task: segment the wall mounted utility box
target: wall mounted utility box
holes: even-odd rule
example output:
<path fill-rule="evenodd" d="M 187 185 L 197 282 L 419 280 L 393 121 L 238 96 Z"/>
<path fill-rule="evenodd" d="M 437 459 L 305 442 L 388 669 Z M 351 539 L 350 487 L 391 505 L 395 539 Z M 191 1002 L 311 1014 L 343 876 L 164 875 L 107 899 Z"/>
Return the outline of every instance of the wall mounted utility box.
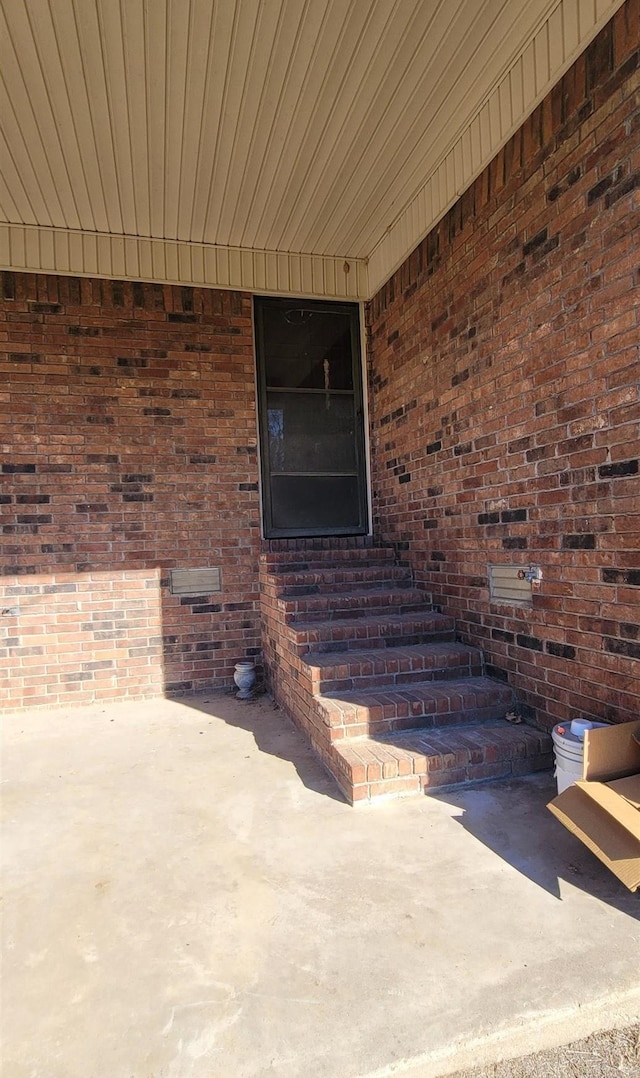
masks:
<path fill-rule="evenodd" d="M 208 595 L 215 592 L 221 591 L 221 573 L 219 568 L 206 567 L 202 568 L 176 569 L 170 571 L 170 590 L 172 594 L 183 597 L 203 595 Z"/>
<path fill-rule="evenodd" d="M 533 570 L 519 565 L 494 564 L 489 566 L 489 577 L 490 597 L 492 602 L 499 603 L 532 604 Z"/>
<path fill-rule="evenodd" d="M 632 892 L 640 888 L 640 721 L 585 731 L 583 778 L 565 790 L 548 805 L 549 810 L 600 859 Z"/>

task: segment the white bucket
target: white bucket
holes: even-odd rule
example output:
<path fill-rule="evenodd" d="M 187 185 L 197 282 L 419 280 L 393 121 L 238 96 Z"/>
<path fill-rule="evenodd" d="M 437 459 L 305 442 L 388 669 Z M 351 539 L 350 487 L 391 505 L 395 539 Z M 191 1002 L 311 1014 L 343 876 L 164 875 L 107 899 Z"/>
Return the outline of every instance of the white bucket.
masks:
<path fill-rule="evenodd" d="M 588 720 L 578 719 L 568 723 L 562 723 L 555 726 L 552 731 L 552 738 L 554 746 L 555 766 L 555 775 L 557 782 L 558 795 L 582 777 L 583 771 L 584 735 L 586 729 L 601 727 L 607 724 Z"/>

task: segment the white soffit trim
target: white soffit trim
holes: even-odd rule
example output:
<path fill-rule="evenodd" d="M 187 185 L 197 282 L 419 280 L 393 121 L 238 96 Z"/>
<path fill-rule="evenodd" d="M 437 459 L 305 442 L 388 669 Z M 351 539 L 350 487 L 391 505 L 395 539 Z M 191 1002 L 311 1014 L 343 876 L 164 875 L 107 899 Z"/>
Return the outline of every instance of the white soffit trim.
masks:
<path fill-rule="evenodd" d="M 372 297 L 453 205 L 540 103 L 625 0 L 560 0 L 527 46 L 478 110 L 472 121 L 456 139 L 389 227 L 368 258 L 368 295 Z"/>
<path fill-rule="evenodd" d="M 120 235 L 84 232 L 58 228 L 0 223 L 0 268 L 17 271 L 157 282 L 238 290 L 275 295 L 294 295 L 356 301 L 368 298 L 366 261 L 359 259 L 334 258 L 326 256 L 265 251 Z"/>
<path fill-rule="evenodd" d="M 15 42 L 4 34 L 3 73 L 11 84 L 15 108 L 3 107 L 3 119 L 13 152 L 0 144 L 0 193 L 6 223 L 0 224 L 0 267 L 20 271 L 147 280 L 275 294 L 355 300 L 369 299 L 471 184 L 625 0 L 536 0 L 538 12 L 512 52 L 508 52 L 519 22 L 506 20 L 505 66 L 478 89 L 478 106 L 451 115 L 436 148 L 424 125 L 403 167 L 381 156 L 373 172 L 385 190 L 370 190 L 371 215 L 348 217 L 362 178 L 355 170 L 352 184 L 343 157 L 373 102 L 357 87 L 342 97 L 330 64 L 315 72 L 329 96 L 322 134 L 337 187 L 321 214 L 314 194 L 325 196 L 325 172 L 316 172 L 313 202 L 320 217 L 313 225 L 311 205 L 298 190 L 299 213 L 310 222 L 308 229 L 275 228 L 247 230 L 250 214 L 245 201 L 234 202 L 233 152 L 224 188 L 233 216 L 245 224 L 240 231 L 221 229 L 173 228 L 180 205 L 176 163 L 181 138 L 190 149 L 184 161 L 184 189 L 203 213 L 207 198 L 199 199 L 197 177 L 210 186 L 212 146 L 199 130 L 183 98 L 206 126 L 216 112 L 209 107 L 203 80 L 207 68 L 199 50 L 205 33 L 197 20 L 189 32 L 200 63 L 188 63 L 180 5 L 100 2 L 71 4 L 66 0 L 0 0 L 0 12 L 11 12 Z M 267 49 L 247 91 L 248 100 L 268 98 L 274 123 L 290 118 L 291 152 L 315 160 L 307 141 L 316 130 L 312 122 L 318 93 L 308 91 L 305 113 L 297 123 L 297 96 L 273 99 L 272 75 L 280 86 L 278 56 L 290 54 L 300 66 L 298 91 L 318 57 L 315 1 L 273 0 L 287 33 L 273 55 Z M 360 17 L 369 12 L 379 20 L 363 20 L 380 49 L 403 11 L 407 27 L 428 0 L 358 0 L 344 10 Z M 192 81 L 169 92 L 139 94 L 141 42 L 161 56 L 171 40 L 169 71 Z M 198 18 L 217 12 L 224 21 L 236 10 L 240 45 L 248 47 L 256 11 L 275 13 L 255 0 L 213 5 L 212 0 L 193 0 L 189 7 Z M 262 166 L 244 170 L 256 200 L 263 189 L 278 202 L 296 195 L 288 163 L 275 190 Z M 364 80 L 372 67 L 339 21 L 327 20 L 346 69 L 357 52 Z M 253 137 L 267 133 L 253 115 L 234 135 L 246 150 Z M 486 10 L 527 11 L 528 0 L 485 0 Z M 393 106 L 384 66 L 374 100 Z M 428 65 L 397 81 L 408 92 L 430 70 Z M 300 13 L 302 38 L 294 49 L 290 11 Z M 397 115 L 398 136 L 409 137 L 411 116 Z M 343 133 L 333 106 L 339 104 L 354 127 Z M 336 233 L 324 244 L 314 231 L 328 221 Z M 480 0 L 456 0 L 458 9 L 468 18 Z M 122 75 L 122 42 L 126 39 L 129 82 Z M 104 81 L 103 49 L 111 60 L 109 86 Z M 233 64 L 229 92 L 242 93 Z M 341 0 L 326 0 L 321 11 L 339 11 Z M 207 36 L 227 56 L 224 35 Z M 448 0 L 430 0 L 434 12 L 445 12 Z M 219 114 L 235 130 L 228 107 Z M 200 147 L 203 153 L 196 170 L 192 157 Z M 168 12 L 173 20 L 165 28 L 160 15 Z M 167 160 L 155 161 L 161 145 Z M 78 64 L 87 55 L 86 71 Z M 347 107 L 357 101 L 360 112 Z"/>

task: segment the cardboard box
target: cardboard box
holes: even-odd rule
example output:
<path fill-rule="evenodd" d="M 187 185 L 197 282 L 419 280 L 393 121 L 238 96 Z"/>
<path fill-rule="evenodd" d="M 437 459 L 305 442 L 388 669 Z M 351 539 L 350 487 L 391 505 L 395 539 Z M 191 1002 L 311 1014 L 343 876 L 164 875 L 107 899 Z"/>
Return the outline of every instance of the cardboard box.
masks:
<path fill-rule="evenodd" d="M 550 811 L 600 859 L 632 892 L 640 888 L 640 721 L 585 731 L 583 778 L 565 790 L 547 805 Z"/>

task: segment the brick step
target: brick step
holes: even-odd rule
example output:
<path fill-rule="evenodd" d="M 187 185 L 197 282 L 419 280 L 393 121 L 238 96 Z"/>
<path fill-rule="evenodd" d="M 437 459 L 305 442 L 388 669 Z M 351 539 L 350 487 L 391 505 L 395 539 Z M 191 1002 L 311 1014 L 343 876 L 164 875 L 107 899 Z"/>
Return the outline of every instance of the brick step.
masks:
<path fill-rule="evenodd" d="M 507 684 L 483 676 L 427 681 L 393 687 L 322 695 L 314 699 L 314 712 L 331 730 L 331 739 L 373 736 L 377 737 L 407 730 L 445 728 L 501 719 L 514 707 L 513 691 Z"/>
<path fill-rule="evenodd" d="M 298 595 L 326 593 L 343 587 L 360 590 L 379 588 L 383 585 L 402 588 L 412 587 L 412 577 L 407 569 L 396 565 L 383 563 L 379 565 L 340 568 L 335 566 L 303 571 L 302 570 L 273 572 L 268 574 L 268 582 L 274 586 L 278 594 L 284 598 L 294 597 Z"/>
<path fill-rule="evenodd" d="M 295 622 L 288 627 L 297 654 L 301 656 L 310 650 L 315 653 L 400 646 L 401 647 L 430 642 L 453 640 L 455 633 L 455 619 L 430 610 L 415 613 L 366 616 L 323 621 Z"/>
<path fill-rule="evenodd" d="M 373 740 L 336 742 L 333 746 L 333 773 L 350 803 L 369 800 L 377 797 L 439 792 L 444 788 L 458 787 L 493 779 L 514 777 L 549 768 L 553 761 L 550 735 L 526 725 L 512 726 L 506 723 L 493 721 L 471 726 L 451 727 L 446 730 L 412 730 Z"/>
<path fill-rule="evenodd" d="M 371 535 L 346 535 L 342 536 L 331 536 L 301 537 L 261 540 L 261 550 L 262 554 L 283 553 L 289 553 L 298 550 L 308 551 L 323 550 L 334 552 L 341 550 L 347 550 L 351 551 L 363 548 L 372 549 L 393 549 L 392 544 Z"/>
<path fill-rule="evenodd" d="M 360 589 L 284 599 L 279 597 L 277 602 L 288 623 L 295 619 L 314 620 L 329 620 L 377 614 L 383 615 L 414 612 L 430 609 L 429 595 L 413 587 L 403 588 L 386 586 L 382 588 Z"/>
<path fill-rule="evenodd" d="M 309 653 L 303 657 L 304 666 L 299 679 L 302 687 L 315 695 L 378 688 L 434 679 L 461 678 L 481 675 L 483 658 L 480 650 L 454 642 L 438 643 L 358 651 Z"/>
<path fill-rule="evenodd" d="M 522 774 L 551 766 L 551 744 L 547 735 L 529 727 L 505 723 L 505 714 L 516 706 L 510 686 L 483 676 L 482 652 L 455 641 L 455 620 L 431 609 L 429 595 L 415 586 L 391 546 L 374 546 L 370 540 L 294 540 L 262 547 L 259 567 L 271 674 L 278 699 L 301 727 L 351 802 L 425 792 Z"/>
<path fill-rule="evenodd" d="M 345 559 L 337 558 L 327 559 L 305 558 L 301 560 L 289 561 L 272 561 L 266 562 L 262 558 L 262 570 L 268 574 L 292 573 L 331 570 L 335 569 L 347 571 L 351 570 L 382 567 L 393 567 L 397 564 L 393 558 L 372 558 L 368 556 L 372 552 L 362 551 L 364 556 L 356 560 L 352 558 Z M 405 571 L 409 571 L 407 567 L 400 565 Z"/>
<path fill-rule="evenodd" d="M 317 568 L 354 568 L 384 564 L 395 564 L 396 555 L 392 547 L 364 547 L 360 549 L 337 548 L 333 549 L 299 549 L 262 553 L 259 560 L 267 571 L 304 571 Z"/>

